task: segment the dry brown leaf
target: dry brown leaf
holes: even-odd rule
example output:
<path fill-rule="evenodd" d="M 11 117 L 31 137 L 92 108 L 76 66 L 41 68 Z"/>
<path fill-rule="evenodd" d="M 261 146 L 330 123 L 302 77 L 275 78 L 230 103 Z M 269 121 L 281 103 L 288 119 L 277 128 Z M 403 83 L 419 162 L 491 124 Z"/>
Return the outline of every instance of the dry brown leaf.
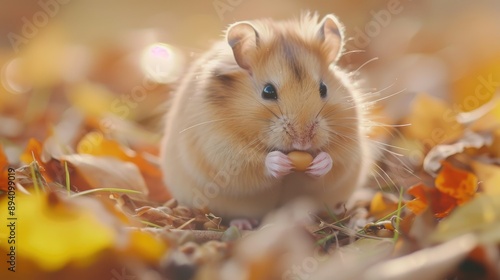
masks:
<path fill-rule="evenodd" d="M 484 135 L 476 133 L 471 131 L 467 131 L 462 138 L 453 144 L 445 145 L 444 144 L 435 146 L 426 156 L 424 160 L 423 166 L 425 170 L 431 175 L 435 175 L 441 167 L 441 162 L 448 157 L 462 152 L 468 148 L 474 148 L 478 149 L 486 145 L 490 145 L 492 141 L 492 137 L 489 135 Z"/>
<path fill-rule="evenodd" d="M 128 162 L 124 162 L 111 157 L 99 157 L 88 155 L 71 154 L 61 156 L 60 159 L 66 161 L 74 167 L 79 175 L 86 180 L 92 188 L 116 188 L 140 191 L 142 194 L 147 195 L 148 191 L 143 178 L 137 167 L 133 164 Z"/>
<path fill-rule="evenodd" d="M 477 246 L 477 239 L 471 235 L 465 235 L 434 247 L 423 249 L 411 254 L 377 264 L 365 271 L 363 275 L 360 279 L 371 280 L 401 280 L 399 279 L 418 280 L 423 279 L 436 280 L 445 278 L 450 272 L 454 271 L 461 261 L 465 259 L 468 254 Z"/>
<path fill-rule="evenodd" d="M 76 140 L 81 130 L 84 119 L 83 115 L 75 109 L 71 108 L 65 112 L 61 118 L 61 121 L 55 126 L 50 128 L 49 137 L 44 141 L 41 158 L 42 162 L 47 162 L 53 158 L 58 160 L 65 155 L 74 154 L 74 147 L 76 143 Z"/>

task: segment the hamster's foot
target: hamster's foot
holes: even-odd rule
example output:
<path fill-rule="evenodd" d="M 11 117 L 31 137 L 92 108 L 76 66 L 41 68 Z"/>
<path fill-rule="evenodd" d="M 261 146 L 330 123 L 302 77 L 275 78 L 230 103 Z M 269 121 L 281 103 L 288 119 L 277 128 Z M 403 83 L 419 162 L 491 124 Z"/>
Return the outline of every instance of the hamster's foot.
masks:
<path fill-rule="evenodd" d="M 293 166 L 291 161 L 288 156 L 283 153 L 279 151 L 273 151 L 268 153 L 265 160 L 265 165 L 267 170 L 272 176 L 276 178 L 280 178 L 292 172 Z"/>
<path fill-rule="evenodd" d="M 311 164 L 306 171 L 306 174 L 317 177 L 320 177 L 328 173 L 331 169 L 333 165 L 333 163 L 332 159 L 329 154 L 325 152 L 322 152 L 316 156 Z"/>
<path fill-rule="evenodd" d="M 258 221 L 255 219 L 247 219 L 241 218 L 243 219 L 234 219 L 230 221 L 229 226 L 234 226 L 240 230 L 251 230 L 255 228 L 258 224 Z"/>

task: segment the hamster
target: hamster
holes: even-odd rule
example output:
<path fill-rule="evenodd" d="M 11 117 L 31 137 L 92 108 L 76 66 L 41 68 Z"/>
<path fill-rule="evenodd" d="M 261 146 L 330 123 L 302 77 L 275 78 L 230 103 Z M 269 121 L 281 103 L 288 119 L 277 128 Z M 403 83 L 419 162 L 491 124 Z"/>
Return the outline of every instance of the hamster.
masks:
<path fill-rule="evenodd" d="M 349 75 L 338 68 L 337 61 L 341 55 L 344 43 L 343 27 L 334 15 L 327 15 L 320 21 L 317 14 L 304 14 L 298 19 L 283 21 L 267 19 L 237 22 L 229 26 L 225 33 L 225 39 L 218 42 L 193 64 L 174 94 L 171 108 L 167 115 L 165 133 L 161 146 L 160 160 L 165 183 L 179 203 L 196 208 L 208 208 L 216 215 L 229 219 L 259 219 L 277 207 L 302 196 L 312 199 L 318 207 L 335 207 L 346 201 L 356 188 L 364 182 L 368 172 L 371 156 L 365 129 L 364 100 Z M 303 151 L 311 154 L 315 158 L 305 172 L 296 172 L 287 154 L 292 151 Z"/>

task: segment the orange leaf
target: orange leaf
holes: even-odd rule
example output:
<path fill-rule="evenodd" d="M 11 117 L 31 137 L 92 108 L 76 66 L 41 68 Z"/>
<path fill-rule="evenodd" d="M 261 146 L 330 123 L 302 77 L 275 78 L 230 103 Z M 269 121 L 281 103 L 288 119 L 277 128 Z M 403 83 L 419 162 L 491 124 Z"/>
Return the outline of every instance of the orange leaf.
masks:
<path fill-rule="evenodd" d="M 158 177 L 162 176 L 159 169 L 151 164 L 136 152 L 121 145 L 116 140 L 106 139 L 100 132 L 90 132 L 81 139 L 77 146 L 77 152 L 83 154 L 88 154 L 96 156 L 111 156 L 126 161 L 134 163 L 142 172 Z"/>
<path fill-rule="evenodd" d="M 442 193 L 437 189 L 433 187 L 428 187 L 422 184 L 419 184 L 408 188 L 407 193 L 415 197 L 415 199 L 407 202 L 406 205 L 412 212 L 418 215 L 422 213 L 429 207 L 435 217 L 440 218 L 446 217 L 456 206 L 456 200 L 450 196 L 446 194 Z"/>
<path fill-rule="evenodd" d="M 4 152 L 3 147 L 0 143 L 0 190 L 5 191 L 9 190 L 8 189 L 8 160 Z"/>
<path fill-rule="evenodd" d="M 86 154 L 101 157 L 110 156 L 121 160 L 122 161 L 133 163 L 139 170 L 146 183 L 146 185 L 149 191 L 149 198 L 155 201 L 165 201 L 172 197 L 163 184 L 161 173 L 158 167 L 149 162 L 145 157 L 139 153 L 121 145 L 120 143 L 114 140 L 105 138 L 103 134 L 99 132 L 91 132 L 82 137 L 77 146 L 77 152 L 80 154 Z"/>
<path fill-rule="evenodd" d="M 455 167 L 447 161 L 442 161 L 442 168 L 437 176 L 435 180 L 435 185 L 438 190 L 444 194 L 446 194 L 456 199 L 458 206 L 466 202 L 472 198 L 476 192 L 478 184 L 478 180 L 476 176 L 472 173 L 466 171 Z"/>
<path fill-rule="evenodd" d="M 441 193 L 437 189 L 433 188 L 434 192 L 432 193 L 432 197 L 431 208 L 433 213 L 435 217 L 439 218 L 443 218 L 449 215 L 453 209 L 457 206 L 457 201 L 449 195 Z"/>
<path fill-rule="evenodd" d="M 43 149 L 42 150 L 42 145 L 37 139 L 31 138 L 22 154 L 21 153 L 20 159 L 24 164 L 28 164 L 35 160 L 36 160 L 41 168 L 41 172 L 43 176 L 47 182 L 53 182 L 54 174 L 55 173 L 51 173 L 52 168 L 49 168 L 50 162 L 43 162 L 41 158 Z M 49 174 L 50 172 L 52 176 Z"/>
<path fill-rule="evenodd" d="M 429 204 L 427 199 L 426 190 L 427 188 L 429 188 L 422 184 L 418 184 L 411 187 L 407 190 L 407 193 L 415 197 L 413 200 L 406 202 L 406 206 L 411 211 L 416 214 L 420 214 L 424 212 L 427 208 Z"/>
<path fill-rule="evenodd" d="M 24 164 L 28 164 L 35 160 L 40 164 L 42 164 L 41 155 L 42 151 L 42 147 L 41 143 L 37 140 L 33 138 L 31 138 L 22 154 L 21 153 L 20 159 Z"/>

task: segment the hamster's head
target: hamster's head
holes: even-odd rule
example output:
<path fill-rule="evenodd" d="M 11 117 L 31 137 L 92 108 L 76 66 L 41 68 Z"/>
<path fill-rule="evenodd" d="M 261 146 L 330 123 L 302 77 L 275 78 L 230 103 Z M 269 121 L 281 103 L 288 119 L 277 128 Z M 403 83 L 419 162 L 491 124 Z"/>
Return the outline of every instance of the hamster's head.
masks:
<path fill-rule="evenodd" d="M 225 108 L 218 118 L 229 118 L 233 123 L 224 125 L 230 135 L 244 139 L 246 144 L 258 142 L 267 151 L 279 150 L 285 153 L 294 150 L 307 151 L 314 155 L 321 151 L 328 151 L 335 155 L 335 150 L 342 151 L 351 149 L 350 145 L 358 141 L 359 120 L 357 104 L 347 79 L 334 69 L 343 46 L 342 27 L 334 16 L 328 15 L 318 22 L 317 16 L 305 15 L 300 21 L 278 22 L 271 21 L 239 22 L 234 24 L 228 29 L 226 37 L 239 70 L 234 74 L 220 75 L 220 79 L 225 81 L 225 89 L 219 92 L 219 97 L 212 100 Z"/>

